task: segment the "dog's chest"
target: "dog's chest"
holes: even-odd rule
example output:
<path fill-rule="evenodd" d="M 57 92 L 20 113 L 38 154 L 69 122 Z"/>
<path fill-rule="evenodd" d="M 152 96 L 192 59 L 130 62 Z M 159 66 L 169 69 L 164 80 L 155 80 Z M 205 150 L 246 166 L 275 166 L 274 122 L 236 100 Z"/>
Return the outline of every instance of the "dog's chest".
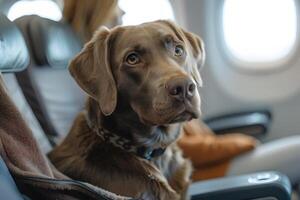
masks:
<path fill-rule="evenodd" d="M 176 160 L 174 160 L 173 155 L 172 147 L 168 147 L 163 155 L 154 159 L 152 161 L 155 166 L 156 164 L 156 166 L 167 179 L 168 179 L 172 176 L 174 169 L 173 169 L 176 165 Z"/>

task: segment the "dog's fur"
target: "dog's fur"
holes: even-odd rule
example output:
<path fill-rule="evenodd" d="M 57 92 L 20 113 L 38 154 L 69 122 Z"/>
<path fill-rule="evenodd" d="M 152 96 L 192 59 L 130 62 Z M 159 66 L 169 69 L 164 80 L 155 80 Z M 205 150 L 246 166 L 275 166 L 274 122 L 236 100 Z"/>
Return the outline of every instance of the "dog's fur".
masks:
<path fill-rule="evenodd" d="M 181 152 L 175 143 L 181 128 L 180 122 L 198 117 L 200 113 L 200 99 L 198 89 L 202 83 L 198 69 L 204 60 L 204 48 L 203 43 L 199 37 L 180 28 L 168 21 L 161 20 L 134 26 L 119 27 L 109 30 L 103 27 L 98 30 L 90 42 L 86 44 L 83 50 L 71 61 L 69 69 L 71 74 L 81 87 L 89 96 L 85 110 L 78 115 L 69 134 L 63 142 L 50 153 L 49 157 L 57 168 L 72 178 L 85 181 L 122 195 L 146 199 L 162 199 L 173 200 L 186 198 L 186 190 L 190 182 L 191 168 L 190 162 L 182 157 Z M 147 160 L 136 155 L 125 151 L 103 141 L 96 133 L 101 127 L 113 133 L 130 140 L 138 146 L 144 146 L 154 148 L 166 148 L 164 155 Z M 191 79 L 196 86 L 195 95 L 189 100 L 179 101 L 170 96 L 167 90 L 167 82 L 177 78 Z M 126 56 L 133 51 L 137 53 L 139 60 L 138 64 L 127 63 Z M 174 47 L 179 44 L 184 48 L 184 52 L 179 56 L 174 56 Z"/>

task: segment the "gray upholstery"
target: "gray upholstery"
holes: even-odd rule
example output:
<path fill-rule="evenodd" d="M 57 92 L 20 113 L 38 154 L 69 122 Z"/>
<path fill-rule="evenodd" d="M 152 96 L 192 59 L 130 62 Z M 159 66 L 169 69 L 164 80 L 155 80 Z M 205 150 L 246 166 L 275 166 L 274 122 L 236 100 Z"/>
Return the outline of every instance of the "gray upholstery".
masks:
<path fill-rule="evenodd" d="M 30 48 L 32 61 L 28 69 L 23 72 L 17 74 L 17 78 L 24 93 L 43 129 L 49 136 L 54 137 L 56 142 L 64 137 L 68 132 L 76 115 L 83 109 L 85 99 L 85 95 L 75 82 L 71 77 L 67 69 L 67 65 L 70 59 L 76 55 L 80 50 L 81 44 L 79 40 L 67 24 L 56 22 L 36 16 L 24 16 L 15 21 L 23 33 L 27 43 Z"/>
<path fill-rule="evenodd" d="M 73 80 L 69 74 L 67 70 L 56 69 L 46 68 L 35 68 L 32 72 L 32 77 L 37 84 L 37 88 L 40 92 L 41 96 L 41 100 L 44 102 L 45 106 L 50 118 L 51 122 L 55 128 L 60 137 L 65 136 L 68 132 L 76 115 L 83 109 L 85 97 L 83 93 L 77 85 Z"/>
<path fill-rule="evenodd" d="M 70 59 L 81 50 L 81 43 L 77 36 L 67 24 L 60 22 L 58 22 L 36 16 L 32 16 L 27 18 L 30 18 L 30 23 L 28 27 L 27 27 L 29 31 L 31 40 L 31 45 L 36 64 L 36 66 L 42 67 L 47 66 L 45 67 L 59 68 L 66 69 Z"/>
<path fill-rule="evenodd" d="M 29 61 L 28 52 L 23 38 L 20 32 L 17 27 L 10 22 L 4 15 L 0 13 L 0 27 L 2 27 L 0 30 L 0 50 L 1 54 L 0 63 L 0 72 L 20 71 L 22 70 L 28 65 Z"/>
<path fill-rule="evenodd" d="M 5 164 L 5 163 L 1 157 L 0 158 L 0 189 L 1 199 L 14 200 L 24 200 L 24 199 L 20 192 L 19 192 L 17 187 Z"/>

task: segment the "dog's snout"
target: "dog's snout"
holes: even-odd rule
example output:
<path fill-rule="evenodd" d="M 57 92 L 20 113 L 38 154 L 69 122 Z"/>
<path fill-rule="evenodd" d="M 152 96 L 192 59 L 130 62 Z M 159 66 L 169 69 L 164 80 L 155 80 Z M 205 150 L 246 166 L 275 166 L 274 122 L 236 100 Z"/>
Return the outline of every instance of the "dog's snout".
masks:
<path fill-rule="evenodd" d="M 167 82 L 166 87 L 170 96 L 180 101 L 184 101 L 186 99 L 190 100 L 195 94 L 196 86 L 194 82 L 189 78 L 185 77 L 181 77 L 183 78 L 175 78 L 171 79 Z"/>

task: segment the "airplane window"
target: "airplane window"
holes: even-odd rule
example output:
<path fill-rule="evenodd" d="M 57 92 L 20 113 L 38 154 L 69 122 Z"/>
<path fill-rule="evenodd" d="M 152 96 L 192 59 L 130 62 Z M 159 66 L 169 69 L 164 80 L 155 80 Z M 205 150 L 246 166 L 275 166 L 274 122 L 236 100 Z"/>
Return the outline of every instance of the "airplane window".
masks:
<path fill-rule="evenodd" d="M 11 20 L 15 20 L 15 19 L 25 15 L 38 15 L 42 17 L 51 19 L 57 21 L 58 21 L 62 18 L 62 14 L 60 9 L 58 5 L 54 2 L 50 0 L 20 0 L 22 1 L 18 1 L 12 5 L 8 12 L 8 18 Z"/>
<path fill-rule="evenodd" d="M 257 63 L 262 64 L 273 63 L 285 59 L 293 49 L 295 45 L 297 30 L 297 17 L 295 1 L 293 0 L 245 0 L 241 1 L 231 0 L 225 0 L 223 8 L 223 31 L 225 43 L 234 58 L 240 61 L 253 64 Z M 260 68 L 264 65 L 244 65 L 248 68 Z M 271 67 L 275 66 L 269 65 Z"/>
<path fill-rule="evenodd" d="M 127 1 L 129 0 L 119 0 L 119 5 L 120 7 L 125 13 L 122 19 L 123 23 L 123 25 L 134 25 L 149 21 L 151 21 L 161 19 L 167 19 L 174 20 L 174 14 L 170 3 L 169 0 L 133 0 Z"/>

